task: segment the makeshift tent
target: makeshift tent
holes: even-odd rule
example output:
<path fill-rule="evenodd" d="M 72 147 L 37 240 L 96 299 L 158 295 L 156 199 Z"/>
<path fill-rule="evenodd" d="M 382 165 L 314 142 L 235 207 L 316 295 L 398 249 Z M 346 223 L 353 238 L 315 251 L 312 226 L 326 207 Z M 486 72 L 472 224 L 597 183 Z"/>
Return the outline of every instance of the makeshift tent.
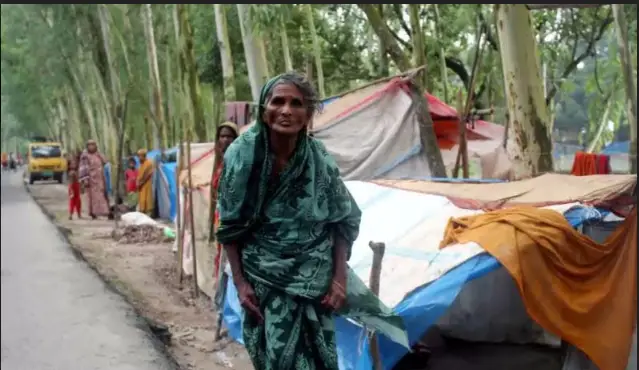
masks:
<path fill-rule="evenodd" d="M 195 252 L 197 267 L 197 280 L 201 291 L 212 297 L 214 289 L 213 264 L 214 266 L 215 251 L 208 246 L 210 207 L 210 184 L 214 162 L 214 151 L 215 143 L 191 143 L 191 173 L 195 238 Z M 177 193 L 180 197 L 181 213 L 181 224 L 184 228 L 183 259 L 182 269 L 187 276 L 193 275 L 193 259 L 190 231 L 190 221 L 188 217 L 189 211 L 185 192 L 187 188 L 187 171 L 185 168 L 180 175 L 178 183 L 179 187 Z M 174 243 L 173 250 L 178 252 L 178 238 Z M 185 153 L 178 152 L 178 164 L 180 159 Z M 186 163 L 185 156 L 182 163 Z"/>
<path fill-rule="evenodd" d="M 449 218 L 482 213 L 481 208 L 520 205 L 546 206 L 564 215 L 573 226 L 585 229 L 597 222 L 607 221 L 608 212 L 589 206 L 612 205 L 628 205 L 636 182 L 636 176 L 592 176 L 588 178 L 565 175 L 545 175 L 534 179 L 507 183 L 471 184 L 392 180 L 372 182 L 348 181 L 347 185 L 363 212 L 360 234 L 354 245 L 349 264 L 364 281 L 368 281 L 373 256 L 368 241 L 385 242 L 386 248 L 381 275 L 380 298 L 405 320 L 411 345 L 425 341 L 433 350 L 429 364 L 405 369 L 443 369 L 596 370 L 582 352 L 541 327 L 530 318 L 513 280 L 500 263 L 476 243 L 459 244 L 442 249 L 437 248 Z M 352 322 L 336 317 L 336 324 L 340 369 L 372 370 L 364 333 Z M 230 335 L 241 343 L 241 313 L 233 280 L 229 278 L 224 305 L 224 319 Z M 381 356 L 386 369 L 392 368 L 407 354 L 406 350 L 382 338 L 380 342 Z M 629 366 L 636 362 L 636 332 Z M 632 332 L 631 328 L 619 328 L 619 335 Z"/>
<path fill-rule="evenodd" d="M 313 119 L 313 133 L 316 138 L 324 142 L 328 150 L 335 158 L 345 179 L 350 180 L 367 180 L 377 178 L 426 178 L 430 176 L 428 164 L 422 153 L 418 120 L 416 114 L 416 103 L 407 92 L 405 80 L 395 79 L 367 86 L 338 97 L 325 100 L 321 112 Z M 426 94 L 437 140 L 446 167 L 450 169 L 454 166 L 459 146 L 459 125 L 455 110 L 430 94 Z M 469 156 L 476 157 L 492 152 L 502 143 L 504 130 L 502 126 L 484 121 L 476 121 L 473 126 L 468 126 L 467 135 Z M 245 130 L 250 126 L 244 126 L 241 131 Z"/>

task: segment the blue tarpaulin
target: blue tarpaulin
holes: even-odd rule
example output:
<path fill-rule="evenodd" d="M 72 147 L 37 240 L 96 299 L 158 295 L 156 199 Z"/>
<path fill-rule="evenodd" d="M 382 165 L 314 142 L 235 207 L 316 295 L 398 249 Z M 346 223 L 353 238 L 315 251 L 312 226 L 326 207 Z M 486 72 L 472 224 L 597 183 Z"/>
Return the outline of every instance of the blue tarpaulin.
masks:
<path fill-rule="evenodd" d="M 629 152 L 630 145 L 630 141 L 621 141 L 619 142 L 614 142 L 608 145 L 602 149 L 601 153 L 610 155 L 613 154 L 628 154 Z"/>

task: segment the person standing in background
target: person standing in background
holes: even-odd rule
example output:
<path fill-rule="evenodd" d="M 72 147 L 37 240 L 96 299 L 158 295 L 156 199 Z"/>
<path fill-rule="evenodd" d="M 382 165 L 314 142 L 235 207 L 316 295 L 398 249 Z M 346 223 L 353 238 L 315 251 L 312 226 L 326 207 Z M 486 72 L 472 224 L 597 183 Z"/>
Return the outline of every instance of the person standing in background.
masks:
<path fill-rule="evenodd" d="M 80 181 L 87 190 L 89 205 L 89 214 L 93 220 L 100 216 L 109 216 L 110 212 L 108 199 L 106 191 L 106 182 L 104 172 L 104 165 L 109 162 L 99 151 L 95 140 L 88 140 L 86 148 L 80 156 L 79 165 L 79 175 Z"/>
<path fill-rule="evenodd" d="M 126 190 L 126 204 L 128 208 L 134 207 L 138 204 L 137 183 L 138 171 L 136 167 L 137 165 L 134 157 L 130 157 L 128 161 L 128 167 L 125 172 Z"/>
<path fill-rule="evenodd" d="M 77 213 L 78 219 L 82 218 L 81 217 L 81 187 L 77 171 L 75 170 L 70 170 L 68 174 L 69 183 L 68 185 L 69 207 L 69 220 L 72 220 L 74 212 Z"/>
<path fill-rule="evenodd" d="M 140 149 L 138 152 L 138 156 L 140 164 L 138 171 L 137 178 L 138 204 L 138 211 L 152 217 L 153 211 L 153 197 L 152 178 L 154 167 L 153 162 L 146 157 L 147 153 L 146 149 Z"/>

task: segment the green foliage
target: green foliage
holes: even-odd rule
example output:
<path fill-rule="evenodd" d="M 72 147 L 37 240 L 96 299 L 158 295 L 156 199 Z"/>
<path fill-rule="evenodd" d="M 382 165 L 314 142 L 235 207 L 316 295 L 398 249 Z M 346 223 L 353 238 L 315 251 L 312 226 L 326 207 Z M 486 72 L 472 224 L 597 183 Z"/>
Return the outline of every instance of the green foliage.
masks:
<path fill-rule="evenodd" d="M 122 94 L 128 93 L 127 140 L 141 144 L 149 128 L 143 124 L 151 109 L 151 85 L 148 56 L 140 4 L 106 4 L 112 64 L 107 63 L 97 4 L 56 4 L 20 5 L 2 4 L 1 47 L 2 141 L 14 136 L 44 135 L 57 137 L 66 136 L 75 145 L 92 135 L 109 132 L 114 126 L 110 103 L 109 67 L 114 68 Z M 608 22 L 609 7 L 533 11 L 533 23 L 539 39 L 539 55 L 548 72 L 548 86 L 557 86 L 555 128 L 594 133 L 604 109 L 603 98 L 610 88 L 620 85 L 621 74 L 612 26 Z M 411 36 L 415 31 L 423 34 L 427 65 L 427 90 L 441 98 L 444 90 L 439 52 L 442 47 L 446 57 L 460 62 L 461 70 L 454 70 L 448 65 L 449 104 L 456 105 L 454 97 L 457 91 L 465 90 L 464 80 L 470 74 L 478 25 L 486 25 L 489 31 L 489 43 L 483 55 L 476 86 L 481 104 L 503 108 L 505 104 L 496 29 L 489 5 L 448 4 L 438 6 L 440 22 L 436 24 L 434 7 L 428 4 L 420 6 L 422 30 L 410 30 L 407 4 L 377 4 L 387 27 L 401 51 L 410 57 L 412 52 Z M 381 51 L 381 42 L 357 4 L 314 4 L 314 21 L 319 42 L 327 96 L 336 94 L 397 71 L 393 63 L 385 70 L 388 59 Z M 263 4 L 249 6 L 249 21 L 253 32 L 264 40 L 270 74 L 282 73 L 286 68 L 281 34 L 286 33 L 294 70 L 316 72 L 313 62 L 312 38 L 301 5 Z M 216 32 L 214 8 L 211 4 L 188 5 L 188 16 L 193 32 L 193 42 L 202 102 L 209 125 L 217 121 L 224 89 L 221 58 Z M 186 103 L 178 55 L 182 45 L 176 37 L 174 20 L 175 5 L 152 4 L 153 24 L 163 99 L 173 96 L 173 110 L 166 113 L 172 132 L 178 130 L 186 114 Z M 252 100 L 236 6 L 225 5 L 237 100 Z M 623 95 L 615 94 L 611 117 L 617 128 L 624 130 Z M 626 6 L 631 48 L 636 53 L 636 5 Z M 610 141 L 614 132 L 605 132 L 605 139 Z"/>

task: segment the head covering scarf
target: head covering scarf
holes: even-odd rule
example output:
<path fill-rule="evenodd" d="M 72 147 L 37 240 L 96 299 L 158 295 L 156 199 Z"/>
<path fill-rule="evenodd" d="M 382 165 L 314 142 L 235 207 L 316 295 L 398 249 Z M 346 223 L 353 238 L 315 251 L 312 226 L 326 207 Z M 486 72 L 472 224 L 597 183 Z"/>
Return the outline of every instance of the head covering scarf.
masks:
<path fill-rule="evenodd" d="M 140 156 L 146 155 L 147 154 L 147 150 L 143 148 L 137 151 L 137 155 Z"/>
<path fill-rule="evenodd" d="M 237 125 L 233 122 L 229 121 L 228 121 L 221 123 L 218 127 L 216 133 L 216 139 L 218 138 L 221 131 L 224 127 L 231 129 L 234 133 L 235 137 L 239 136 L 239 129 Z"/>
<path fill-rule="evenodd" d="M 256 123 L 232 143 L 225 153 L 223 174 L 220 182 L 218 207 L 221 222 L 216 234 L 219 242 L 226 245 L 241 245 L 242 264 L 244 276 L 254 288 L 266 321 L 261 325 L 248 316 L 243 321 L 244 342 L 256 369 L 270 369 L 289 370 L 300 368 L 300 364 L 327 369 L 337 369 L 337 355 L 332 315 L 320 303 L 332 282 L 334 240 L 336 233 L 352 245 L 358 235 L 361 212 L 340 177 L 338 167 L 321 142 L 307 135 L 305 129 L 300 134 L 295 151 L 287 166 L 277 177 L 272 177 L 273 157 L 269 150 L 268 126 L 262 119 L 269 91 L 281 80 L 279 75 L 262 87 Z M 408 348 L 408 342 L 402 319 L 394 314 L 378 300 L 352 270 L 348 267 L 346 303 L 337 314 L 351 318 L 379 331 L 389 339 Z"/>

